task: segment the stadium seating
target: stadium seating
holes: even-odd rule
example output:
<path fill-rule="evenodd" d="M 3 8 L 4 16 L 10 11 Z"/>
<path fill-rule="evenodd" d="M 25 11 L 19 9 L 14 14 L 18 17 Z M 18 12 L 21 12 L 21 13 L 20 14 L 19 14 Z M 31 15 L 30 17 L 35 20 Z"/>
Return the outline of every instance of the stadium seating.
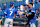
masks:
<path fill-rule="evenodd" d="M 25 0 L 22 1 L 19 1 L 19 2 L 16 1 L 16 2 L 14 2 L 16 9 L 18 9 L 18 6 L 19 6 L 23 4 L 25 5 L 25 2 L 24 2 Z M 35 9 L 38 9 L 40 7 L 40 4 L 39 3 L 35 4 Z M 5 1 L 7 7 L 11 7 L 9 6 L 10 5 L 10 3 L 7 3 L 7 1 L 4 0 Z M 0 6 L 3 11 L 3 6 L 4 6 L 4 3 L 0 4 Z M 29 0 L 30 3 L 33 1 Z M 10 2 L 11 0 L 8 0 Z M 35 2 L 37 2 L 37 0 Z M 3 0 L 2 1 L 3 2 Z M 12 0 L 13 1 L 13 0 Z"/>
<path fill-rule="evenodd" d="M 5 0 L 4 1 L 2 0 L 1 4 L 0 4 L 0 6 L 3 11 L 3 6 L 4 6 L 4 3 L 3 2 L 5 1 L 7 7 L 11 7 L 9 6 L 11 4 L 6 2 L 10 2 L 11 0 L 5 1 Z M 17 2 L 17 1 L 13 3 L 14 3 L 16 8 L 18 9 L 18 7 L 16 7 L 21 5 L 24 4 L 25 5 L 25 2 L 24 2 L 25 0 Z M 40 4 L 39 3 L 35 4 L 35 9 L 38 9 L 40 7 Z M 29 0 L 30 3 L 33 1 Z M 36 3 L 38 0 L 35 1 Z M 12 1 L 14 1 L 12 0 Z"/>

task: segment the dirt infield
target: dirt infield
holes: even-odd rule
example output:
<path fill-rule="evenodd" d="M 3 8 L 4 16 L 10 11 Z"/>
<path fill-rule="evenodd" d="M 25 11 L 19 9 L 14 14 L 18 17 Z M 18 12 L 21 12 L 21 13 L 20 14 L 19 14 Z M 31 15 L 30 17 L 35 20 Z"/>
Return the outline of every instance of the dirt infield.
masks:
<path fill-rule="evenodd" d="M 12 26 L 15 27 L 25 27 L 23 26 Z M 3 24 L 2 27 L 4 27 Z"/>

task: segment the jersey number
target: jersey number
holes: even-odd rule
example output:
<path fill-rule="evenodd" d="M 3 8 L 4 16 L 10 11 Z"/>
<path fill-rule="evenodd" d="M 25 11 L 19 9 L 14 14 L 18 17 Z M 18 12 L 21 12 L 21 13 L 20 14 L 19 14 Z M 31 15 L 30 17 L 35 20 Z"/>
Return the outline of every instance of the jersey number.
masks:
<path fill-rule="evenodd" d="M 11 12 L 10 15 L 11 16 L 13 12 L 14 11 L 9 11 Z"/>

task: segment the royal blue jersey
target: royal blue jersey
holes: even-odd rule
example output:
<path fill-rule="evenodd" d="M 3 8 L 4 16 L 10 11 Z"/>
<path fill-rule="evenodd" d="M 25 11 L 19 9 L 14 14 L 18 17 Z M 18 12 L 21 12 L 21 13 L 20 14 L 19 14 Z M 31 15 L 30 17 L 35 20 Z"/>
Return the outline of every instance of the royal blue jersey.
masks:
<path fill-rule="evenodd" d="M 31 23 L 35 23 L 36 25 L 36 16 L 34 16 L 33 19 L 30 20 Z"/>
<path fill-rule="evenodd" d="M 30 9 L 36 13 L 36 10 L 33 8 Z"/>
<path fill-rule="evenodd" d="M 7 14 L 6 18 L 14 19 L 13 18 L 13 17 L 16 11 L 16 15 L 17 13 L 16 9 L 15 9 L 11 7 L 10 8 L 6 8 L 4 13 Z"/>

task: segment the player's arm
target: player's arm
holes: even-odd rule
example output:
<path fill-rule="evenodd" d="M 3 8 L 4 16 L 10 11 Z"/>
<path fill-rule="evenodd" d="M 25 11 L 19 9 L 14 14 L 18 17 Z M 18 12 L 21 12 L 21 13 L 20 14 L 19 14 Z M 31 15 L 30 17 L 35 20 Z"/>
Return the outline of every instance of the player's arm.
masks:
<path fill-rule="evenodd" d="M 1 19 L 2 21 L 5 16 L 6 14 L 7 16 L 7 8 L 6 8 L 2 17 Z"/>
<path fill-rule="evenodd" d="M 36 20 L 36 21 L 40 20 L 40 18 L 39 18 L 37 19 Z"/>
<path fill-rule="evenodd" d="M 19 16 L 20 12 L 21 14 L 21 15 L 25 12 L 18 11 L 14 11 L 16 12 L 16 16 L 14 17 Z"/>
<path fill-rule="evenodd" d="M 22 11 L 18 11 L 18 13 L 24 14 L 24 12 Z"/>
<path fill-rule="evenodd" d="M 3 25 L 3 20 L 4 16 L 2 16 L 1 21 Z"/>
<path fill-rule="evenodd" d="M 24 12 L 23 11 L 19 11 L 15 10 L 16 14 L 19 13 L 24 14 Z"/>
<path fill-rule="evenodd" d="M 40 20 L 40 18 L 39 18 L 37 19 L 36 20 L 36 21 Z"/>
<path fill-rule="evenodd" d="M 40 20 L 40 18 L 39 16 L 37 20 L 36 18 L 36 21 Z"/>

